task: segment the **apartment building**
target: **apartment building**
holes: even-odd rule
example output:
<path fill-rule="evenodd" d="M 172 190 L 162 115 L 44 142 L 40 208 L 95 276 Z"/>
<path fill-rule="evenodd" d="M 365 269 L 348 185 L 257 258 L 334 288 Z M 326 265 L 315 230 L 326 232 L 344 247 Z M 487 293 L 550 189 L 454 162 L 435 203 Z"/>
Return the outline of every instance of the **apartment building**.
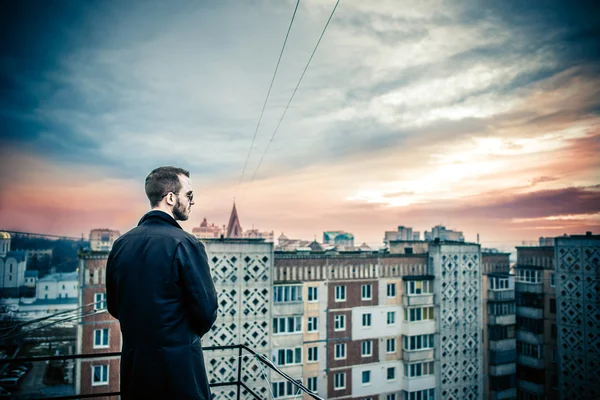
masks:
<path fill-rule="evenodd" d="M 509 399 L 516 399 L 517 394 L 516 385 L 516 317 L 514 276 L 508 274 L 510 253 L 487 252 L 482 254 L 483 273 L 484 319 L 484 352 L 485 398 L 490 400 Z"/>
<path fill-rule="evenodd" d="M 77 354 L 101 354 L 121 351 L 122 341 L 119 322 L 106 312 L 106 265 L 109 251 L 90 251 L 80 252 L 79 271 L 79 287 L 78 306 L 83 310 L 83 316 L 80 323 L 77 327 Z M 85 395 L 119 391 L 120 363 L 120 356 L 108 356 L 91 359 L 77 359 L 75 367 L 75 393 Z"/>
<path fill-rule="evenodd" d="M 559 237 L 555 239 L 554 255 L 556 262 L 556 270 L 555 281 L 558 301 L 556 313 L 558 328 L 557 347 L 558 351 L 559 389 L 560 399 L 575 399 L 590 400 L 600 398 L 600 235 L 593 235 L 589 232 L 585 235 L 574 235 L 567 237 Z"/>
<path fill-rule="evenodd" d="M 433 241 L 418 247 L 418 253 L 402 252 L 395 254 L 384 252 L 275 252 L 274 289 L 291 287 L 303 297 L 293 315 L 303 317 L 303 352 L 305 359 L 302 378 L 310 389 L 327 399 L 415 400 L 420 399 L 482 399 L 486 394 L 487 372 L 492 370 L 497 378 L 492 378 L 495 398 L 515 398 L 514 282 L 508 284 L 508 253 L 482 254 L 479 245 L 461 242 L 447 242 Z M 495 329 L 491 347 L 498 346 L 491 352 L 493 367 L 484 366 L 484 354 L 488 351 L 486 315 L 488 296 L 492 303 L 510 303 L 507 309 L 512 315 L 489 322 Z M 492 296 L 488 295 L 483 276 L 484 266 L 494 274 Z M 503 326 L 510 326 L 513 332 L 511 342 L 497 344 Z M 506 294 L 497 294 L 506 283 Z M 513 356 L 505 357 L 506 346 Z"/>
<path fill-rule="evenodd" d="M 553 246 L 517 247 L 517 263 L 515 267 L 515 288 L 517 323 L 517 386 L 518 398 L 526 400 L 558 399 L 558 373 L 556 303 L 555 251 Z"/>

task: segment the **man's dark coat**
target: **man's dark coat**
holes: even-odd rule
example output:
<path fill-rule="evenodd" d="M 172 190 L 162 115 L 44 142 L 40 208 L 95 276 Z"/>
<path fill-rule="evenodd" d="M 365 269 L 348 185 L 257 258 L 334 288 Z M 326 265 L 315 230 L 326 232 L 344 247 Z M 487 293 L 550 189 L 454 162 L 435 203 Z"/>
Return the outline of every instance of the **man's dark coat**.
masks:
<path fill-rule="evenodd" d="M 106 282 L 108 312 L 120 321 L 123 340 L 121 363 L 121 389 L 123 399 L 196 399 L 207 400 L 211 398 L 200 341 L 201 337 L 211 328 L 217 316 L 217 296 L 211 277 L 206 253 L 203 244 L 193 236 L 185 232 L 171 216 L 161 211 L 151 211 L 144 216 L 136 227 L 116 240 L 108 258 Z"/>

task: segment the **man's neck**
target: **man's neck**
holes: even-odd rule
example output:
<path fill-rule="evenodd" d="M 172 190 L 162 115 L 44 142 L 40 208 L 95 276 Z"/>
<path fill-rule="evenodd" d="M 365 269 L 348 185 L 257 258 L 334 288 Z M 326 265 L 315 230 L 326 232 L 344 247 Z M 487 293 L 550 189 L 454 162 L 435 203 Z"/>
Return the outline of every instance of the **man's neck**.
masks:
<path fill-rule="evenodd" d="M 150 211 L 161 211 L 167 214 L 173 218 L 174 219 L 175 219 L 173 214 L 171 210 L 165 207 L 161 207 L 161 205 L 158 206 L 151 209 L 153 210 Z"/>

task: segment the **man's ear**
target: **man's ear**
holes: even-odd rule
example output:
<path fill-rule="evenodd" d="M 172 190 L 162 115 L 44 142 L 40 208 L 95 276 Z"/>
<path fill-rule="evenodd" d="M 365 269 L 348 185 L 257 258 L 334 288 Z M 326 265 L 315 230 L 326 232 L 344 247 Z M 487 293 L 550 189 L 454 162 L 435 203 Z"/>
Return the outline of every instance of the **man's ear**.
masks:
<path fill-rule="evenodd" d="M 169 206 L 174 206 L 175 204 L 175 196 L 172 192 L 168 192 L 170 193 L 165 197 L 166 201 Z"/>

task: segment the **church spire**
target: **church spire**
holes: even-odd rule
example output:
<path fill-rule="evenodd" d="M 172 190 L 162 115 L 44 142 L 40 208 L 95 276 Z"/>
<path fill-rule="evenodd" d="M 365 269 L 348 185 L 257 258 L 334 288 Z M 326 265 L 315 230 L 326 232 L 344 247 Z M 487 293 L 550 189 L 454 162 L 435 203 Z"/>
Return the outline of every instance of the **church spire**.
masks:
<path fill-rule="evenodd" d="M 227 227 L 227 231 L 226 238 L 242 238 L 242 228 L 240 224 L 236 206 L 234 201 L 233 207 Z"/>

